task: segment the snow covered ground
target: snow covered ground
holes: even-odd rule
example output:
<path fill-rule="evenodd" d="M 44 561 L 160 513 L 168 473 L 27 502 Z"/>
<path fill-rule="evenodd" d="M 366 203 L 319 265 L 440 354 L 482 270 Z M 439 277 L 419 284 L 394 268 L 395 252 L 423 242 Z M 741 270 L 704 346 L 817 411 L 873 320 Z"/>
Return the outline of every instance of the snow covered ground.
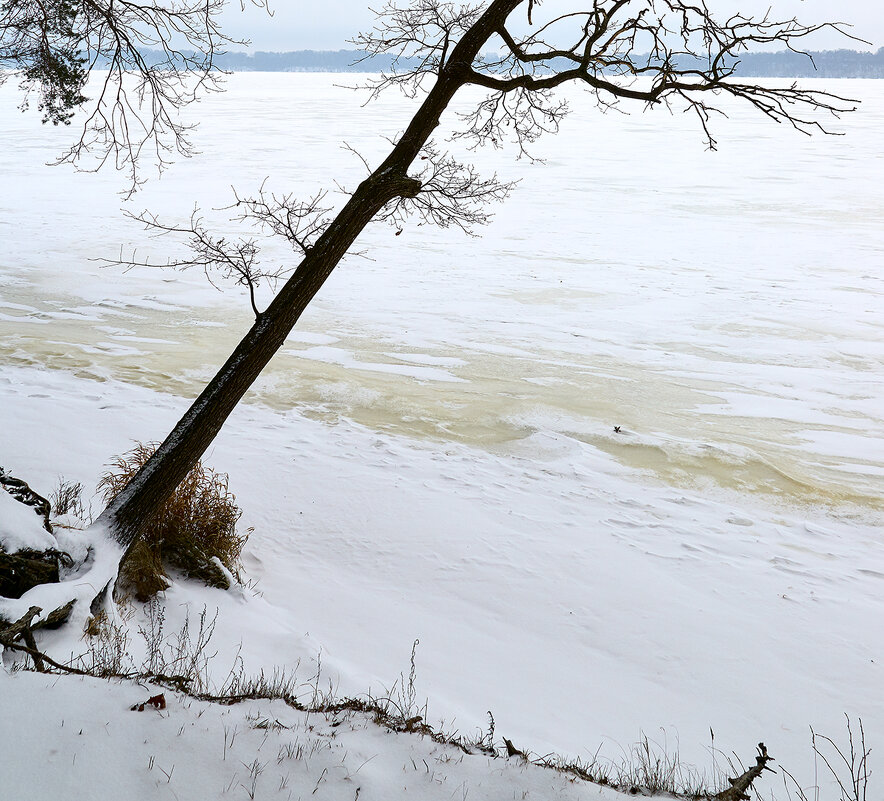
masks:
<path fill-rule="evenodd" d="M 376 227 L 360 241 L 373 261 L 353 258 L 340 268 L 206 458 L 229 475 L 252 535 L 243 562 L 257 589 L 225 593 L 177 583 L 166 595 L 170 623 L 217 607 L 216 669 L 224 675 L 239 651 L 248 670 L 295 664 L 306 681 L 320 668 L 342 695 L 389 687 L 407 667 L 417 638 L 417 690 L 429 699 L 429 718 L 470 733 L 484 727 L 491 709 L 500 734 L 535 752 L 616 756 L 645 732 L 706 768 L 710 741 L 747 759 L 760 739 L 793 772 L 812 777 L 807 726 L 838 737 L 845 713 L 862 717 L 873 748 L 884 742 L 882 530 L 884 163 L 876 136 L 884 119 L 884 89 L 872 81 L 824 84 L 864 100 L 862 111 L 842 123 L 848 137 L 804 139 L 737 110 L 719 124 L 720 153 L 706 154 L 691 120 L 659 114 L 624 117 L 578 108 L 561 135 L 542 144 L 546 165 L 512 164 L 504 154 L 479 154 L 476 162 L 525 181 L 478 241 L 445 231 Z M 118 215 L 120 179 L 41 167 L 64 139 L 15 113 L 4 95 L 2 136 L 23 145 L 0 147 L 0 231 L 0 464 L 47 494 L 60 474 L 93 488 L 105 463 L 135 440 L 160 440 L 248 324 L 246 303 L 234 293 L 219 295 L 197 275 L 102 268 L 88 258 L 115 255 L 120 247 L 160 248 Z M 327 75 L 235 75 L 228 94 L 202 103 L 201 155 L 148 186 L 129 206 L 186 215 L 196 199 L 216 218 L 229 182 L 246 192 L 270 173 L 270 188 L 302 191 L 359 180 L 359 162 L 336 147 L 344 139 L 374 159 L 408 108 L 392 98 L 365 109 Z M 181 764 L 167 786 L 183 799 L 184 772 L 222 753 L 221 724 L 246 730 L 248 710 L 208 710 L 178 700 L 167 717 L 139 718 L 128 745 L 145 798 L 166 778 L 146 769 L 149 756 Z M 0 758 L 27 753 L 26 739 L 7 751 L 21 717 L 52 706 L 88 716 L 90 730 L 126 731 L 135 689 L 0 675 Z M 42 712 L 33 733 L 69 770 L 73 728 Z M 515 768 L 494 763 L 504 774 L 496 796 L 475 788 L 469 797 L 510 798 L 515 789 L 553 796 Z M 408 741 L 358 772 L 397 771 L 425 745 Z M 363 734 L 345 767 L 351 774 L 379 748 L 377 732 Z M 261 732 L 249 730 L 229 772 L 242 781 Z M 46 643 L 57 656 L 84 650 L 71 633 Z M 177 761 L 171 737 L 183 725 L 182 739 L 196 756 Z M 440 799 L 476 776 L 446 776 Z M 135 755 L 135 737 L 163 743 Z"/>
<path fill-rule="evenodd" d="M 3 740 L 3 786 L 10 799 L 56 798 L 95 801 L 113 796 L 128 799 L 314 799 L 318 801 L 422 799 L 429 801 L 478 798 L 493 801 L 548 799 L 610 801 L 624 797 L 612 790 L 579 781 L 565 774 L 528 765 L 518 757 L 506 760 L 465 754 L 462 750 L 414 736 L 395 735 L 377 727 L 362 715 L 304 715 L 277 701 L 226 706 L 178 698 L 167 692 L 166 710 L 130 711 L 130 707 L 144 702 L 154 689 L 91 679 L 62 680 L 31 674 L 0 678 L 5 720 L 32 721 L 13 738 Z"/>

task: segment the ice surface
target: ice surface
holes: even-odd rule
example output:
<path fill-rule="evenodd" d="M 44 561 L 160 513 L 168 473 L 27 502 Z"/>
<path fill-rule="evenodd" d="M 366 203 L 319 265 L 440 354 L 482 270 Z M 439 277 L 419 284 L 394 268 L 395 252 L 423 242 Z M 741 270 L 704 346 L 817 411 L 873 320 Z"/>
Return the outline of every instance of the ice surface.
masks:
<path fill-rule="evenodd" d="M 262 594 L 220 593 L 178 583 L 166 594 L 170 620 L 218 607 L 219 670 L 227 670 L 240 642 L 247 667 L 321 663 L 343 694 L 388 686 L 407 668 L 412 641 L 418 638 L 418 681 L 433 714 L 466 731 L 484 726 L 490 708 L 502 733 L 539 752 L 593 753 L 601 741 L 613 753 L 645 732 L 678 740 L 685 759 L 707 764 L 710 726 L 720 746 L 747 756 L 762 738 L 776 758 L 810 776 L 806 727 L 837 735 L 845 712 L 863 717 L 870 743 L 884 741 L 882 489 L 884 179 L 879 134 L 884 118 L 884 86 L 844 81 L 823 85 L 866 101 L 844 125 L 848 137 L 803 139 L 734 108 L 719 124 L 721 152 L 706 155 L 690 119 L 662 114 L 625 117 L 578 110 L 561 136 L 541 145 L 548 164 L 531 166 L 485 152 L 474 157 L 483 171 L 527 179 L 478 241 L 426 228 L 370 229 L 359 243 L 374 260 L 352 259 L 340 267 L 206 456 L 212 467 L 228 472 L 252 534 L 243 561 Z M 59 473 L 92 487 L 107 460 L 132 442 L 162 439 L 251 322 L 243 297 L 220 295 L 195 274 L 100 269 L 90 257 L 159 246 L 117 215 L 119 178 L 43 169 L 66 132 L 43 130 L 4 104 L 0 164 L 7 200 L 0 271 L 0 408 L 3 455 L 26 479 L 52 486 Z M 134 201 L 171 217 L 225 204 L 230 181 L 246 192 L 270 173 L 273 188 L 306 191 L 361 179 L 360 164 L 336 146 L 344 138 L 374 161 L 409 110 L 398 98 L 364 109 L 328 75 L 235 75 L 229 94 L 200 104 L 202 157 L 178 166 Z M 77 636 L 51 645 L 65 656 L 82 646 Z M 292 258 L 271 246 L 270 259 Z"/>
<path fill-rule="evenodd" d="M 735 106 L 719 124 L 720 152 L 706 153 L 692 121 L 678 114 L 600 115 L 577 96 L 563 133 L 538 144 L 544 165 L 516 164 L 507 152 L 469 155 L 481 169 L 524 181 L 477 241 L 446 231 L 408 226 L 401 237 L 383 225 L 368 229 L 358 245 L 371 260 L 353 259 L 341 266 L 301 320 L 288 348 L 276 357 L 248 398 L 281 409 L 299 408 L 330 421 L 343 417 L 394 433 L 499 447 L 543 430 L 583 436 L 625 463 L 655 472 L 662 481 L 691 485 L 698 469 L 682 442 L 747 453 L 747 462 L 704 465 L 701 472 L 723 488 L 880 511 L 884 283 L 881 276 L 884 167 L 876 134 L 884 122 L 884 93 L 875 81 L 838 81 L 813 84 L 863 99 L 861 110 L 841 123 L 847 137 L 797 137 Z M 0 169 L 11 194 L 25 196 L 4 236 L 1 295 L 0 354 L 7 363 L 45 366 L 103 380 L 112 377 L 165 391 L 194 396 L 251 322 L 246 300 L 235 292 L 222 296 L 195 273 L 104 268 L 89 259 L 132 251 L 165 259 L 175 244 L 150 238 L 118 213 L 120 178 L 112 174 L 79 175 L 41 168 L 66 133 L 41 129 L 7 105 Z M 229 184 L 248 193 L 270 174 L 268 188 L 310 192 L 336 181 L 351 187 L 361 178 L 361 163 L 339 147 L 342 139 L 377 159 L 411 106 L 396 97 L 362 109 L 358 94 L 334 86 L 329 75 L 234 75 L 228 93 L 200 104 L 202 154 L 149 185 L 128 207 L 153 209 L 169 219 L 187 216 L 196 200 L 225 234 L 232 230 L 223 213 L 211 211 L 230 198 Z M 616 425 L 656 437 L 656 446 L 622 448 L 602 434 Z M 267 260 L 291 264 L 292 255 L 283 244 L 268 244 Z M 771 482 L 769 466 L 798 483 Z M 867 441 L 861 448 L 839 447 L 839 439 Z M 87 211 L 76 201 L 86 192 L 91 200 Z M 271 116 L 266 105 L 287 98 Z"/>

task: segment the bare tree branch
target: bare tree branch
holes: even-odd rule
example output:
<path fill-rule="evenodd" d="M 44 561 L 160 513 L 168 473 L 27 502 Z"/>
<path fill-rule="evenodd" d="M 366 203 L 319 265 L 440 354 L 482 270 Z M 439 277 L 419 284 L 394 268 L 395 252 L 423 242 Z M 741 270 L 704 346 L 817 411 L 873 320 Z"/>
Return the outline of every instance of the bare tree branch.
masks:
<path fill-rule="evenodd" d="M 127 269 L 138 267 L 159 267 L 183 270 L 194 267 L 202 269 L 211 285 L 220 291 L 217 280 L 232 280 L 235 285 L 243 286 L 248 289 L 251 306 L 257 319 L 260 314 L 256 304 L 255 290 L 262 280 L 276 280 L 283 275 L 284 269 L 265 271 L 258 266 L 259 247 L 253 239 L 242 239 L 232 240 L 210 234 L 198 212 L 195 208 L 187 225 L 173 225 L 162 222 L 156 215 L 146 211 L 136 214 L 126 213 L 130 218 L 141 223 L 156 236 L 166 236 L 172 234 L 184 235 L 191 254 L 182 258 L 169 258 L 161 262 L 138 259 L 136 251 L 126 258 L 121 252 L 119 259 L 100 259 L 106 266 L 121 266 Z"/>
<path fill-rule="evenodd" d="M 236 219 L 243 221 L 253 221 L 273 235 L 285 238 L 300 256 L 305 255 L 328 225 L 331 208 L 323 205 L 327 192 L 320 192 L 305 201 L 298 201 L 290 194 L 278 196 L 272 192 L 268 194 L 263 183 L 257 195 L 249 198 L 241 198 L 234 192 L 236 199 L 235 208 L 241 209 L 241 213 Z"/>
<path fill-rule="evenodd" d="M 478 103 L 472 111 L 459 115 L 465 125 L 452 133 L 452 138 L 469 140 L 474 147 L 489 144 L 497 148 L 510 139 L 517 145 L 520 156 L 535 160 L 527 148 L 545 133 L 556 133 L 563 118 L 567 115 L 569 108 L 567 101 L 556 98 L 548 88 L 530 88 L 526 86 L 514 86 L 508 90 L 494 92 Z"/>
<path fill-rule="evenodd" d="M 35 93 L 44 122 L 70 125 L 78 108 L 87 108 L 76 142 L 58 158 L 58 163 L 68 162 L 83 168 L 89 156 L 94 170 L 109 162 L 128 175 L 131 195 L 141 181 L 140 166 L 145 157 L 161 170 L 177 155 L 189 155 L 194 151 L 189 135 L 193 127 L 178 120 L 177 111 L 207 91 L 218 90 L 221 73 L 215 61 L 229 44 L 240 43 L 221 32 L 219 17 L 226 0 L 154 0 L 145 3 L 132 0 L 3 0 L 0 4 L 0 82 L 9 77 L 16 77 L 25 96 L 21 106 L 26 108 Z M 267 0 L 247 0 L 265 9 Z M 91 73 L 95 82 L 86 86 Z"/>
<path fill-rule="evenodd" d="M 419 156 L 424 168 L 414 176 L 421 182 L 421 190 L 413 197 L 399 197 L 394 199 L 377 215 L 376 219 L 388 220 L 399 226 L 409 217 L 416 216 L 422 224 L 431 224 L 443 227 L 454 226 L 473 236 L 475 227 L 487 224 L 492 216 L 487 209 L 487 205 L 505 200 L 516 184 L 499 181 L 495 175 L 487 179 L 482 179 L 473 166 L 461 164 L 448 154 L 440 152 L 434 143 L 430 141 Z"/>
<path fill-rule="evenodd" d="M 803 25 L 794 18 L 778 21 L 767 13 L 759 18 L 737 13 L 721 21 L 704 4 L 678 0 L 587 0 L 584 9 L 551 16 L 525 35 L 518 34 L 518 20 L 510 19 L 519 2 L 509 3 L 496 17 L 489 42 L 497 45 L 497 55 L 480 54 L 468 65 L 462 65 L 464 81 L 489 89 L 491 93 L 471 111 L 462 116 L 463 125 L 453 136 L 496 146 L 511 138 L 521 153 L 543 133 L 555 132 L 568 110 L 567 104 L 554 98 L 551 91 L 570 82 L 588 87 L 597 104 L 606 109 L 624 100 L 637 100 L 649 107 L 672 104 L 696 114 L 708 147 L 716 146 L 708 123 L 719 99 L 727 95 L 746 102 L 770 118 L 803 133 L 834 133 L 825 120 L 854 109 L 858 102 L 831 92 L 792 87 L 778 88 L 745 83 L 734 78 L 740 55 L 756 47 L 779 43 L 793 51 L 811 55 L 799 47 L 800 41 L 828 28 L 860 42 L 843 23 Z M 422 79 L 440 70 L 443 44 L 447 53 L 446 29 L 434 16 L 441 4 L 433 0 L 419 0 L 399 7 L 388 2 L 375 33 L 356 40 L 373 54 L 392 52 L 398 56 L 420 57 L 373 85 L 374 93 L 393 85 L 407 86 L 413 95 L 419 91 Z M 446 4 L 449 24 L 456 29 L 476 20 L 476 9 L 458 11 Z M 530 24 L 535 4 L 531 1 L 528 10 Z"/>
<path fill-rule="evenodd" d="M 157 267 L 183 270 L 196 267 L 202 269 L 211 285 L 220 291 L 219 281 L 231 282 L 248 290 L 251 307 L 257 319 L 262 314 L 257 305 L 256 290 L 265 283 L 275 290 L 277 282 L 293 272 L 294 266 L 264 267 L 259 260 L 261 248 L 256 237 L 231 237 L 211 233 L 196 207 L 187 223 L 177 224 L 162 222 L 155 213 L 147 211 L 136 214 L 126 212 L 127 216 L 140 223 L 156 237 L 172 236 L 182 240 L 188 252 L 187 256 L 159 261 L 138 259 L 136 253 L 111 260 L 100 259 L 106 265 L 130 269 L 134 267 Z M 234 189 L 235 202 L 226 209 L 238 212 L 230 218 L 233 223 L 244 223 L 267 234 L 285 239 L 299 257 L 304 257 L 327 226 L 330 209 L 321 205 L 327 193 L 321 192 L 305 201 L 298 201 L 289 194 L 280 196 L 265 190 L 266 180 L 254 197 L 240 197 Z"/>
<path fill-rule="evenodd" d="M 428 76 L 439 75 L 454 44 L 477 20 L 482 10 L 481 3 L 459 4 L 442 0 L 416 0 L 407 5 L 397 5 L 395 0 L 388 0 L 381 10 L 376 11 L 377 21 L 373 30 L 359 34 L 350 41 L 367 54 L 356 63 L 368 62 L 373 56 L 384 54 L 393 56 L 392 71 L 372 81 L 371 86 L 374 94 L 395 85 L 410 97 L 415 97 Z"/>

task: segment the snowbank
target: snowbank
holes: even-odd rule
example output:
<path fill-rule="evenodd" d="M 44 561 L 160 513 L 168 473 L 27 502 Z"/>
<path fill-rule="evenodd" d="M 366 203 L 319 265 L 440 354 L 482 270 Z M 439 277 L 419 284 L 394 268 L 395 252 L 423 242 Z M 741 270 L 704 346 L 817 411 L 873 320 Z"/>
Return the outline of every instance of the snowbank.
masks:
<path fill-rule="evenodd" d="M 26 549 L 41 551 L 58 547 L 56 540 L 43 526 L 43 518 L 36 514 L 33 508 L 21 503 L 15 499 L 0 486 L 0 549 L 8 553 L 14 553 Z"/>

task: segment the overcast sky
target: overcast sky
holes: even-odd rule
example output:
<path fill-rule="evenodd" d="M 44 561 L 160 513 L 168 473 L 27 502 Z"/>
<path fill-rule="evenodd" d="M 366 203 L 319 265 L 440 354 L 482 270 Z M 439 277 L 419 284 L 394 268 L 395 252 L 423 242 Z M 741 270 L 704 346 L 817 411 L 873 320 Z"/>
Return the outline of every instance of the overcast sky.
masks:
<path fill-rule="evenodd" d="M 368 8 L 368 0 L 270 0 L 274 16 L 250 7 L 241 13 L 238 2 L 233 2 L 225 14 L 226 32 L 238 38 L 249 38 L 252 42 L 251 50 L 282 51 L 303 49 L 332 50 L 349 48 L 347 40 L 359 31 L 371 27 L 374 15 Z M 821 34 L 808 45 L 813 49 L 832 49 L 841 47 L 876 50 L 884 44 L 884 13 L 880 0 L 771 0 L 708 0 L 712 9 L 735 10 L 757 14 L 771 7 L 778 18 L 796 17 L 805 24 L 836 20 L 852 24 L 854 33 L 872 43 L 871 48 L 831 34 Z M 375 0 L 371 4 L 376 7 L 383 5 L 383 0 Z M 546 6 L 551 6 L 557 0 L 547 0 Z"/>

